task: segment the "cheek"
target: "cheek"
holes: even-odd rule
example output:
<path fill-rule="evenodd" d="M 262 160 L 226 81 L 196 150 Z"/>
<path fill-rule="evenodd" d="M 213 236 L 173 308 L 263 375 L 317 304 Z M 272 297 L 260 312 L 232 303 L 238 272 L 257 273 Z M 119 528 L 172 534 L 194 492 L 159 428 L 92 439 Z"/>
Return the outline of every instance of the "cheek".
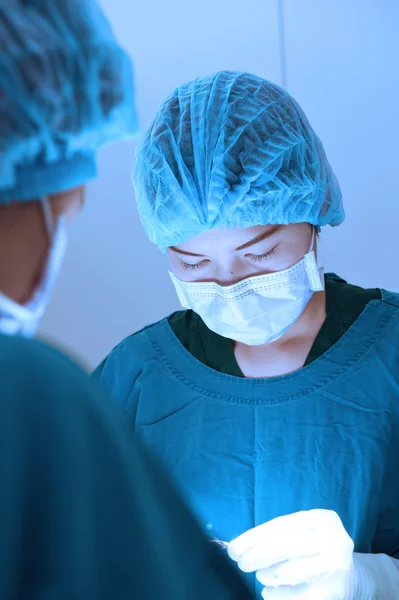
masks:
<path fill-rule="evenodd" d="M 64 217 L 69 225 L 78 215 L 79 215 L 83 207 L 83 203 L 82 199 L 80 195 L 75 195 L 70 201 L 64 204 L 63 209 L 60 215 Z"/>
<path fill-rule="evenodd" d="M 181 260 L 171 251 L 167 250 L 168 265 L 169 269 L 179 280 L 184 281 L 191 281 L 190 275 L 190 271 L 183 268 Z"/>
<path fill-rule="evenodd" d="M 281 270 L 289 268 L 301 261 L 310 250 L 312 239 L 312 231 L 307 231 L 305 235 L 298 236 L 296 239 L 288 239 L 281 244 L 281 252 L 278 253 L 279 263 L 279 270 Z"/>
<path fill-rule="evenodd" d="M 166 253 L 168 261 L 168 265 L 170 270 L 177 275 L 177 273 L 179 270 L 179 265 L 180 261 L 179 260 L 174 253 L 168 250 L 167 249 Z"/>
<path fill-rule="evenodd" d="M 282 244 L 276 253 L 275 257 L 265 263 L 264 267 L 273 272 L 283 271 L 292 267 L 298 263 L 303 259 L 309 248 L 304 249 L 300 246 L 295 246 L 288 244 Z"/>
<path fill-rule="evenodd" d="M 50 197 L 53 217 L 56 222 L 62 216 L 69 223 L 80 213 L 83 207 L 85 187 L 83 186 L 60 194 Z"/>
<path fill-rule="evenodd" d="M 303 248 L 291 248 L 289 252 L 287 254 L 286 260 L 287 264 L 285 268 L 289 268 L 295 265 L 304 259 L 305 254 L 309 251 L 309 247 Z"/>
<path fill-rule="evenodd" d="M 176 277 L 180 280 L 186 282 L 191 282 L 201 280 L 201 275 L 204 271 L 200 269 L 196 270 L 186 269 L 181 266 L 177 267 L 171 265 L 171 270 Z"/>

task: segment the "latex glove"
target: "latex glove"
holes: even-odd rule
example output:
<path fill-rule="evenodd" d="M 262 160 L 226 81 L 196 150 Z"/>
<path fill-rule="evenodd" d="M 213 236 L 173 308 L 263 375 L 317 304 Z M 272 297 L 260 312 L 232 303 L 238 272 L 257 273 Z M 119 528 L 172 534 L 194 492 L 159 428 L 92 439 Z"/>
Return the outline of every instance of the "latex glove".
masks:
<path fill-rule="evenodd" d="M 353 568 L 353 575 L 348 596 L 351 600 L 399 600 L 399 560 L 384 554 L 366 554 L 354 553 L 353 558 L 354 563 Z"/>
<path fill-rule="evenodd" d="M 238 563 L 239 568 L 245 572 L 256 572 L 256 577 L 264 587 L 262 597 L 266 600 L 292 599 L 299 600 L 349 600 L 353 583 L 353 543 L 336 512 L 320 509 L 313 510 L 300 512 L 277 518 L 248 531 L 231 542 L 228 547 L 229 556 Z"/>

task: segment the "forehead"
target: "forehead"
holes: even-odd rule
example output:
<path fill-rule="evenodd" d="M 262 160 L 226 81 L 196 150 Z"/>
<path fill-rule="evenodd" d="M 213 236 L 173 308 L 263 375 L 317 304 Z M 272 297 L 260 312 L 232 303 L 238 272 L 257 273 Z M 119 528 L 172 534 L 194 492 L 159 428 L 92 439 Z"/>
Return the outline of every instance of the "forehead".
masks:
<path fill-rule="evenodd" d="M 209 253 L 211 249 L 229 248 L 234 249 L 244 244 L 250 240 L 264 233 L 271 233 L 274 229 L 276 225 L 258 225 L 253 227 L 234 229 L 224 229 L 216 228 L 202 232 L 195 237 L 175 247 L 188 252 L 194 252 L 200 254 L 207 252 Z"/>

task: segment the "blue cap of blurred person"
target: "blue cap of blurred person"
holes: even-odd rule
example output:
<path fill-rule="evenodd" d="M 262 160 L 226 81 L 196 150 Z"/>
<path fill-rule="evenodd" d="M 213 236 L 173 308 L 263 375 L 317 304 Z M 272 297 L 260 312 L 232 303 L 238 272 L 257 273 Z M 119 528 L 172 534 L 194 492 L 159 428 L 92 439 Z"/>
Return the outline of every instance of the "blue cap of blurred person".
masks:
<path fill-rule="evenodd" d="M 0 0 L 0 256 L 7 260 L 0 260 L 0 332 L 32 334 L 45 308 L 65 251 L 65 214 L 77 211 L 83 202 L 84 184 L 96 175 L 96 151 L 105 144 L 134 136 L 137 131 L 137 117 L 135 108 L 132 64 L 126 52 L 118 45 L 109 23 L 94 0 L 23 0 Z"/>
<path fill-rule="evenodd" d="M 79 186 L 96 175 L 95 152 L 101 145 L 136 134 L 137 120 L 134 101 L 132 62 L 115 40 L 110 25 L 96 3 L 91 0 L 26 0 L 22 3 L 8 0 L 0 0 L 0 204 L 24 202 Z"/>

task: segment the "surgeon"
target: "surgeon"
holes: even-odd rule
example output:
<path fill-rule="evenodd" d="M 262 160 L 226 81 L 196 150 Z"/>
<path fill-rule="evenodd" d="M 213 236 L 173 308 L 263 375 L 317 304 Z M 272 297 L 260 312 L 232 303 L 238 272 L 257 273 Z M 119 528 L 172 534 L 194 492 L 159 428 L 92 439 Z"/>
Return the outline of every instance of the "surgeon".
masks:
<path fill-rule="evenodd" d="M 85 183 L 96 175 L 95 152 L 101 145 L 136 133 L 131 62 L 116 42 L 108 24 L 96 3 L 90 0 L 51 0 L 15 2 L 0 2 L 0 472 L 0 600 L 123 600 L 196 599 L 251 600 L 246 587 L 226 556 L 203 535 L 161 471 L 136 438 L 129 437 L 119 411 L 95 384 L 89 382 L 86 374 L 66 356 L 43 343 L 31 339 L 47 303 L 66 248 L 66 222 L 78 212 L 83 202 Z"/>
<path fill-rule="evenodd" d="M 248 73 L 224 71 L 186 83 L 174 91 L 161 105 L 138 148 L 134 176 L 138 210 L 149 239 L 168 255 L 171 277 L 183 309 L 125 339 L 100 365 L 95 374 L 125 412 L 126 419 L 158 454 L 208 531 L 229 543 L 228 552 L 264 599 L 349 600 L 399 599 L 399 295 L 381 289 L 361 289 L 332 274 L 324 275 L 318 254 L 319 230 L 326 225 L 337 226 L 345 219 L 340 189 L 321 144 L 298 103 L 280 87 Z"/>

